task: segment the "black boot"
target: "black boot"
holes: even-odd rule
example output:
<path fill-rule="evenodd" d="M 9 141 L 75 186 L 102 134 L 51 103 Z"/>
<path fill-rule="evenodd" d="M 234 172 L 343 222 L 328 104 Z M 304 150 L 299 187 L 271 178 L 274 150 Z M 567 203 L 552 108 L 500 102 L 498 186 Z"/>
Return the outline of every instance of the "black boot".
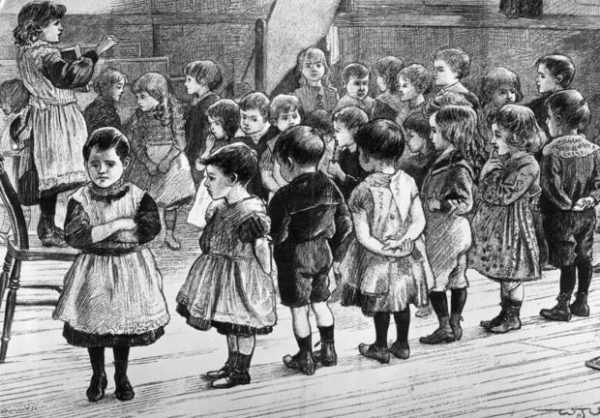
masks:
<path fill-rule="evenodd" d="M 131 385 L 127 376 L 128 360 L 130 346 L 118 346 L 113 348 L 115 368 L 115 397 L 121 401 L 127 401 L 133 399 L 135 395 L 135 393 Z"/>
<path fill-rule="evenodd" d="M 328 367 L 331 366 L 335 366 L 337 363 L 337 354 L 335 350 L 334 341 L 334 326 L 332 325 L 328 327 L 319 327 L 319 330 L 321 338 L 321 349 L 315 357 L 315 361 L 320 362 L 324 366 Z"/>
<path fill-rule="evenodd" d="M 420 338 L 419 341 L 424 344 L 436 344 L 447 343 L 455 341 L 455 336 L 450 326 L 446 293 L 444 292 L 430 292 L 430 301 L 439 321 L 439 327 L 430 335 Z"/>
<path fill-rule="evenodd" d="M 240 385 L 245 385 L 251 382 L 249 371 L 252 355 L 245 355 L 237 352 L 237 359 L 231 373 L 224 377 L 214 381 L 210 384 L 214 388 L 220 388 L 225 389 Z"/>
<path fill-rule="evenodd" d="M 556 321 L 564 321 L 568 322 L 571 318 L 571 313 L 569 305 L 571 294 L 569 293 L 561 292 L 557 298 L 558 303 L 554 307 L 550 309 L 543 309 L 540 311 L 540 315 L 545 318 L 549 320 Z"/>
<path fill-rule="evenodd" d="M 498 326 L 492 327 L 488 329 L 489 332 L 499 334 L 506 333 L 513 330 L 517 330 L 521 328 L 520 314 L 520 310 L 522 305 L 522 301 L 516 301 L 508 300 L 508 307 L 502 321 Z"/>
<path fill-rule="evenodd" d="M 312 336 L 310 335 L 304 338 L 296 337 L 300 350 L 299 352 L 292 356 L 288 354 L 283 357 L 283 362 L 286 367 L 297 370 L 307 375 L 313 375 L 315 372 L 315 365 L 312 350 Z"/>
<path fill-rule="evenodd" d="M 224 366 L 218 370 L 213 370 L 206 373 L 206 377 L 210 379 L 220 379 L 225 377 L 232 373 L 234 367 L 237 361 L 237 358 L 239 353 L 235 352 L 229 352 L 229 355 Z"/>
<path fill-rule="evenodd" d="M 576 298 L 574 302 L 570 306 L 570 310 L 573 315 L 585 317 L 589 317 L 590 313 L 589 305 L 587 304 L 587 300 L 588 294 L 579 292 L 576 294 Z"/>
<path fill-rule="evenodd" d="M 107 388 L 107 379 L 104 367 L 104 347 L 89 347 L 88 351 L 93 372 L 93 375 L 91 379 L 90 384 L 86 391 L 86 396 L 90 402 L 97 402 L 104 397 L 106 386 Z"/>
<path fill-rule="evenodd" d="M 455 337 L 455 340 L 458 341 L 462 339 L 463 331 L 460 322 L 462 319 L 462 312 L 463 312 L 467 297 L 467 291 L 466 287 L 461 289 L 451 289 L 451 305 L 450 326 Z"/>
<path fill-rule="evenodd" d="M 508 299 L 503 295 L 501 298 L 501 304 L 500 302 L 501 309 L 500 313 L 495 317 L 490 320 L 484 320 L 480 321 L 480 326 L 486 329 L 492 328 L 501 324 L 506 313 L 508 306 Z"/>

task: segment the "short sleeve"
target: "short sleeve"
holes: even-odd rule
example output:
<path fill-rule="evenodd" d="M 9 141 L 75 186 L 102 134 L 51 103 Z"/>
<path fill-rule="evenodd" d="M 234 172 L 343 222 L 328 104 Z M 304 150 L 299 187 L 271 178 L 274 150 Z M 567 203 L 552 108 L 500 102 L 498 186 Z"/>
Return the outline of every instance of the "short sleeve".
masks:
<path fill-rule="evenodd" d="M 264 237 L 268 234 L 269 230 L 269 222 L 267 217 L 258 213 L 254 213 L 241 223 L 238 229 L 238 236 L 241 242 L 246 243 L 251 243 L 260 238 Z"/>
<path fill-rule="evenodd" d="M 370 192 L 368 187 L 362 182 L 352 193 L 348 201 L 348 208 L 351 213 L 357 213 L 363 211 L 368 213 L 372 212 L 374 208 L 374 204 L 371 192 Z"/>

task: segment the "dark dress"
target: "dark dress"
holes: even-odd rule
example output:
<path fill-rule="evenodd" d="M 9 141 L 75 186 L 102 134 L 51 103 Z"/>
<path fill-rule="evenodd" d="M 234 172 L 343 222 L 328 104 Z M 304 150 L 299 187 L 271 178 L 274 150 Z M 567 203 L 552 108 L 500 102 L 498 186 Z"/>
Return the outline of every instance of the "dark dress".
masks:
<path fill-rule="evenodd" d="M 257 139 L 246 136 L 238 137 L 234 138 L 233 142 L 241 142 L 249 146 L 249 147 L 257 152 L 258 161 L 260 162 L 263 153 L 267 150 L 268 142 L 274 138 L 280 133 L 278 128 L 272 124 L 263 136 Z M 269 191 L 264 187 L 260 173 L 259 171 L 254 178 L 252 178 L 247 187 L 249 193 L 260 198 L 265 202 L 267 202 L 269 198 Z"/>
<path fill-rule="evenodd" d="M 346 175 L 345 182 L 335 177 L 334 181 L 342 193 L 346 201 L 349 199 L 352 192 L 358 184 L 368 176 L 368 173 L 364 171 L 360 165 L 358 151 L 352 151 L 346 148 L 339 152 L 338 162 L 342 170 Z"/>
<path fill-rule="evenodd" d="M 210 127 L 206 113 L 207 109 L 213 104 L 217 102 L 220 98 L 216 93 L 209 92 L 198 100 L 198 102 L 188 108 L 185 118 L 185 136 L 187 145 L 185 151 L 191 166 L 194 167 L 195 160 L 204 152 L 206 139 L 210 131 Z"/>
<path fill-rule="evenodd" d="M 82 251 L 65 276 L 64 288 L 52 317 L 65 322 L 63 334 L 69 344 L 88 347 L 150 344 L 163 335 L 165 326 L 169 320 L 166 303 L 162 290 L 162 277 L 151 250 L 143 245 L 153 239 L 160 231 L 160 220 L 157 206 L 150 196 L 131 183 L 119 183 L 108 189 L 99 189 L 92 184 L 82 187 L 72 195 L 69 201 L 65 223 L 65 237 L 67 244 Z M 133 218 L 136 225 L 135 230 L 121 230 L 97 243 L 92 242 L 92 228 L 121 218 Z"/>
<path fill-rule="evenodd" d="M 116 110 L 114 101 L 110 98 L 102 96 L 98 96 L 94 101 L 87 106 L 83 113 L 87 126 L 88 133 L 90 134 L 98 128 L 107 127 L 112 127 L 122 131 L 122 126 L 120 117 Z"/>

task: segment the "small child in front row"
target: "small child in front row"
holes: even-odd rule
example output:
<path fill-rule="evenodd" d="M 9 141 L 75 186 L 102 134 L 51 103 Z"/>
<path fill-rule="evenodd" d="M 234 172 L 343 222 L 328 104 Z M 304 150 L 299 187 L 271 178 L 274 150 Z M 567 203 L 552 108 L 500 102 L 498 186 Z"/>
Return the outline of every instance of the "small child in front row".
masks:
<path fill-rule="evenodd" d="M 359 63 L 353 63 L 346 66 L 342 72 L 346 94 L 339 100 L 334 109 L 334 112 L 346 106 L 355 106 L 360 108 L 369 115 L 372 113 L 375 101 L 372 97 L 368 96 L 369 90 L 369 79 L 370 74 L 368 68 Z"/>
<path fill-rule="evenodd" d="M 202 160 L 207 172 L 205 185 L 213 201 L 206 214 L 207 224 L 200 238 L 201 254 L 193 264 L 177 296 L 177 312 L 186 318 L 189 325 L 200 330 L 207 330 L 213 327 L 221 334 L 226 336 L 229 355 L 225 365 L 220 369 L 208 372 L 206 376 L 211 379 L 213 388 L 227 388 L 250 383 L 249 369 L 256 342 L 256 335 L 269 334 L 276 322 L 276 310 L 275 289 L 273 280 L 274 270 L 268 236 L 270 224 L 264 204 L 259 198 L 250 195 L 246 187 L 251 178 L 257 174 L 258 164 L 255 152 L 246 145 L 238 142 L 223 147 Z"/>
<path fill-rule="evenodd" d="M 502 107 L 492 115 L 491 128 L 493 135 L 491 143 L 495 150 L 482 169 L 479 181 L 479 201 L 472 221 L 473 239 L 474 243 L 470 255 L 470 266 L 483 275 L 500 284 L 500 296 L 502 310 L 499 315 L 490 320 L 481 321 L 481 327 L 492 333 L 504 333 L 521 328 L 520 311 L 524 298 L 524 283 L 541 279 L 540 256 L 540 249 L 536 226 L 539 215 L 538 202 L 541 191 L 539 166 L 533 154 L 540 146 L 540 130 L 532 110 L 523 106 L 509 104 Z"/>
<path fill-rule="evenodd" d="M 193 199 L 195 188 L 188 160 L 185 154 L 186 142 L 184 129 L 185 125 L 181 104 L 171 93 L 167 79 L 161 73 L 151 72 L 143 75 L 133 83 L 132 91 L 136 96 L 138 107 L 126 127 L 131 143 L 131 147 L 134 158 L 129 176 L 131 181 L 139 187 L 146 190 L 160 208 L 164 208 L 164 219 L 166 230 L 164 241 L 167 246 L 173 250 L 179 250 L 181 245 L 175 234 L 178 209 Z"/>
<path fill-rule="evenodd" d="M 424 180 L 421 193 L 427 221 L 427 225 L 425 233 L 428 255 L 433 272 L 434 280 L 428 284 L 430 302 L 438 318 L 439 326 L 432 334 L 420 338 L 420 342 L 426 344 L 435 344 L 446 343 L 461 340 L 463 331 L 460 323 L 467 296 L 468 281 L 466 276 L 467 262 L 467 255 L 472 245 L 472 236 L 470 223 L 466 216 L 473 209 L 473 190 L 476 177 L 474 173 L 473 164 L 477 151 L 473 141 L 477 128 L 477 113 L 469 106 L 445 105 L 431 115 L 429 122 L 432 136 L 432 144 L 436 151 L 437 156 Z M 451 293 L 451 312 L 448 314 L 448 302 L 446 293 L 449 289 Z"/>
<path fill-rule="evenodd" d="M 274 148 L 274 154 L 280 166 L 281 175 L 289 184 L 281 188 L 273 197 L 268 207 L 268 214 L 272 222 L 271 234 L 275 245 L 274 255 L 278 271 L 278 281 L 282 304 L 291 308 L 293 330 L 300 350 L 297 354 L 284 356 L 283 361 L 287 367 L 298 370 L 310 376 L 315 373 L 315 359 L 312 352 L 312 338 L 309 320 L 309 308 L 314 312 L 321 339 L 321 349 L 317 359 L 323 366 L 332 366 L 338 363 L 334 345 L 334 317 L 327 303 L 330 296 L 329 287 L 329 274 L 333 261 L 340 261 L 345 250 L 345 242 L 352 229 L 351 221 L 343 197 L 335 185 L 317 166 L 324 152 L 325 144 L 315 130 L 306 126 L 295 126 L 282 133 Z"/>
<path fill-rule="evenodd" d="M 280 133 L 286 131 L 288 128 L 299 125 L 302 121 L 303 113 L 299 100 L 296 96 L 288 95 L 278 95 L 272 101 L 270 107 L 270 112 L 271 124 L 277 128 Z M 280 176 L 279 167 L 274 157 L 273 152 L 274 147 L 279 135 L 278 135 L 266 142 L 266 148 L 260 157 L 259 164 L 260 175 L 262 180 L 263 185 L 269 192 L 269 198 L 283 186 L 288 183 Z"/>
<path fill-rule="evenodd" d="M 163 280 L 151 250 L 145 247 L 160 231 L 160 220 L 157 205 L 148 194 L 133 184 L 124 181 L 123 172 L 129 163 L 130 151 L 128 139 L 116 129 L 109 127 L 94 131 L 84 146 L 83 155 L 91 182 L 76 191 L 69 199 L 65 223 L 65 239 L 69 245 L 82 251 L 66 274 L 63 290 L 52 318 L 65 321 L 63 335 L 69 344 L 88 349 L 93 375 L 86 394 L 90 402 L 96 402 L 103 398 L 107 384 L 104 357 L 105 347 L 113 347 L 115 370 L 116 398 L 124 402 L 134 397 L 134 391 L 127 376 L 128 359 L 131 346 L 152 344 L 163 335 L 169 316 L 162 288 Z"/>
<path fill-rule="evenodd" d="M 374 344 L 360 343 L 358 350 L 364 356 L 387 364 L 390 360 L 390 352 L 397 358 L 408 359 L 410 355 L 408 336 L 410 321 L 410 302 L 419 307 L 427 303 L 427 283 L 426 274 L 432 272 L 429 268 L 422 236 L 425 226 L 425 218 L 418 190 L 413 179 L 401 170 L 396 171 L 396 163 L 404 151 L 404 139 L 401 128 L 394 122 L 382 118 L 370 122 L 359 129 L 355 137 L 358 148 L 360 163 L 364 170 L 371 173 L 353 192 L 348 202 L 354 225 L 356 239 L 350 245 L 339 270 L 348 280 L 342 300 L 343 306 L 358 305 L 365 315 L 374 317 L 376 340 Z M 391 315 L 393 313 L 397 329 L 397 341 L 388 349 L 387 334 Z"/>
<path fill-rule="evenodd" d="M 208 107 L 205 115 L 208 121 L 210 133 L 206 138 L 204 145 L 204 151 L 195 162 L 195 168 L 201 173 L 203 179 L 205 167 L 202 161 L 215 151 L 231 143 L 239 127 L 239 107 L 235 101 L 228 99 L 221 99 Z M 209 205 L 212 201 L 206 188 L 201 186 L 197 189 L 195 200 L 193 205 L 189 212 L 187 222 L 200 228 L 206 227 L 206 212 Z"/>
<path fill-rule="evenodd" d="M 558 303 L 551 309 L 542 309 L 539 314 L 550 321 L 570 321 L 572 314 L 586 317 L 590 315 L 587 299 L 592 277 L 592 267 L 591 263 L 594 231 L 596 224 L 595 206 L 600 202 L 600 147 L 586 139 L 583 133 L 590 122 L 590 110 L 583 96 L 577 90 L 565 90 L 552 94 L 546 101 L 548 115 L 547 120 L 548 131 L 552 139 L 544 148 L 541 165 L 541 177 L 542 195 L 540 201 L 540 206 L 549 252 L 549 264 L 560 269 L 560 290 L 557 299 Z M 579 283 L 575 302 L 569 305 L 577 277 Z"/>

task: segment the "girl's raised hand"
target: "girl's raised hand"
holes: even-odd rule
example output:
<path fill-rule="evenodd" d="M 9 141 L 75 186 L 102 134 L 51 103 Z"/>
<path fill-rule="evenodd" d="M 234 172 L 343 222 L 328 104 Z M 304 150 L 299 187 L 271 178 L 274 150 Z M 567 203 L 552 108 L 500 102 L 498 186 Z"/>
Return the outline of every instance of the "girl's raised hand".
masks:
<path fill-rule="evenodd" d="M 119 43 L 118 38 L 112 35 L 106 35 L 99 43 L 96 47 L 96 52 L 99 56 L 100 55 Z"/>

